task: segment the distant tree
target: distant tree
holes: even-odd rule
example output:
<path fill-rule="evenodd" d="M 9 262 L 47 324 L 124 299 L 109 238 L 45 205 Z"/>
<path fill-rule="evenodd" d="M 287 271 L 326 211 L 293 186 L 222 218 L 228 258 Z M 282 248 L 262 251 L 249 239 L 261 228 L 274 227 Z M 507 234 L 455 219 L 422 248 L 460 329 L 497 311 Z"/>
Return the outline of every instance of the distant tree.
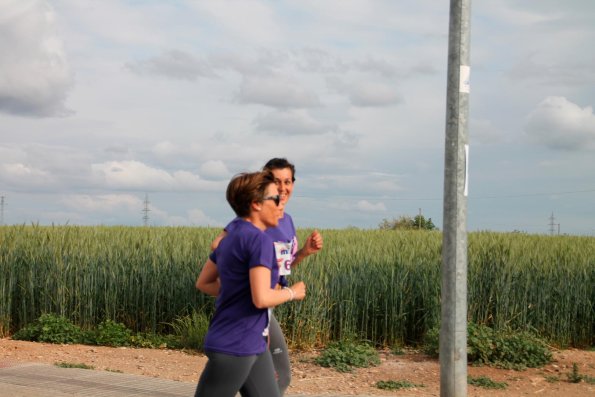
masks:
<path fill-rule="evenodd" d="M 432 221 L 430 217 L 426 219 L 423 215 L 418 215 L 413 218 L 409 216 L 402 216 L 389 220 L 384 218 L 379 225 L 379 229 L 384 230 L 417 230 L 415 229 L 424 230 L 436 230 L 437 228 Z"/>

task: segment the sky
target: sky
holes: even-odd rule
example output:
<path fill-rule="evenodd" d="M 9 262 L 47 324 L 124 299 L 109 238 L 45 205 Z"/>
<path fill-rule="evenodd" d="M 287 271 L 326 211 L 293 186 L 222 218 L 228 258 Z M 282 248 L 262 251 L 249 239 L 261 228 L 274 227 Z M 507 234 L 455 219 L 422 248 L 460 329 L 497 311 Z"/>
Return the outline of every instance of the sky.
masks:
<path fill-rule="evenodd" d="M 206 0 L 202 1 L 148 0 L 1 0 L 0 5 L 0 187 L 2 224 L 92 225 L 222 226 L 235 216 L 225 200 L 226 185 L 236 173 L 259 170 L 271 157 L 284 157 L 296 165 L 296 182 L 293 196 L 286 208 L 298 228 L 377 228 L 382 220 L 421 214 L 442 228 L 443 208 L 449 1 L 431 0 Z M 595 235 L 595 23 L 595 3 L 591 0 L 484 0 L 471 2 L 467 229 L 551 234 Z"/>

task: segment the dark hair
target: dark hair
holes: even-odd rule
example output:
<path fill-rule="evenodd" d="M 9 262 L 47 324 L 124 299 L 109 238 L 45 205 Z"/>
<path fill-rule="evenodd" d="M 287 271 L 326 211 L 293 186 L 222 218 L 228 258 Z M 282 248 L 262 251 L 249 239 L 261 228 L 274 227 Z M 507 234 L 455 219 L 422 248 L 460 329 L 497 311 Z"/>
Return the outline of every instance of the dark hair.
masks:
<path fill-rule="evenodd" d="M 272 158 L 267 162 L 263 168 L 263 170 L 268 170 L 272 171 L 278 169 L 283 169 L 288 168 L 291 170 L 292 174 L 292 182 L 295 182 L 295 166 L 291 163 L 285 158 Z"/>
<path fill-rule="evenodd" d="M 226 194 L 226 199 L 238 217 L 246 217 L 250 215 L 251 209 L 251 204 L 254 202 L 262 201 L 264 197 L 266 189 L 270 184 L 274 184 L 274 178 L 272 173 L 268 170 L 258 172 L 237 174 L 232 178 L 227 187 Z"/>

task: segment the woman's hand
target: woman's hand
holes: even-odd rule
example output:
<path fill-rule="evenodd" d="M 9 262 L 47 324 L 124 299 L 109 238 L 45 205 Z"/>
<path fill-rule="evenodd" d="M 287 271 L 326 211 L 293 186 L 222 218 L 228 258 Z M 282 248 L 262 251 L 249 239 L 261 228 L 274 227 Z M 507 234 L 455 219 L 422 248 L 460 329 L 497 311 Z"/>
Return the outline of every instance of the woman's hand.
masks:
<path fill-rule="evenodd" d="M 307 257 L 308 256 L 318 252 L 323 248 L 323 239 L 321 234 L 315 229 L 308 237 L 302 249 Z"/>
<path fill-rule="evenodd" d="M 300 281 L 294 284 L 290 287 L 286 287 L 289 289 L 293 292 L 292 297 L 293 300 L 302 300 L 305 298 L 306 294 L 306 287 L 304 283 Z"/>

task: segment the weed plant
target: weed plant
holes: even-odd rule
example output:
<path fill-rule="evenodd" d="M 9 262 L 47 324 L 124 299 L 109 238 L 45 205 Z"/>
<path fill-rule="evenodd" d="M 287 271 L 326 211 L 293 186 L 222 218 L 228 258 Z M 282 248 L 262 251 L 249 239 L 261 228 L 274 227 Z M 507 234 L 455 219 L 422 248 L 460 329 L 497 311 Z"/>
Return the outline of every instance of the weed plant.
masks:
<path fill-rule="evenodd" d="M 315 359 L 315 363 L 324 367 L 331 367 L 340 372 L 349 372 L 356 368 L 362 368 L 379 365 L 380 361 L 378 353 L 373 347 L 368 344 L 360 343 L 356 343 L 352 341 L 333 342 Z"/>
<path fill-rule="evenodd" d="M 590 384 L 595 384 L 595 377 L 591 377 L 587 375 L 579 373 L 579 369 L 578 364 L 574 361 L 571 372 L 566 374 L 569 382 L 574 383 L 579 383 L 582 381 L 584 381 Z"/>
<path fill-rule="evenodd" d="M 92 366 L 82 363 L 77 363 L 61 362 L 57 362 L 53 365 L 63 368 L 70 368 L 89 369 L 94 369 L 94 366 Z"/>
<path fill-rule="evenodd" d="M 468 384 L 475 386 L 484 388 L 489 389 L 506 389 L 509 385 L 505 382 L 498 382 L 493 380 L 488 377 L 484 376 L 478 377 L 468 377 Z"/>
<path fill-rule="evenodd" d="M 85 339 L 85 334 L 79 326 L 73 324 L 66 317 L 48 313 L 41 315 L 37 320 L 18 331 L 13 335 L 13 339 L 22 340 L 62 344 L 69 344 L 82 343 Z"/>
<path fill-rule="evenodd" d="M 178 338 L 182 347 L 198 351 L 203 351 L 204 339 L 209 327 L 209 318 L 202 312 L 194 311 L 189 315 L 175 319 L 171 326 L 175 334 Z"/>
<path fill-rule="evenodd" d="M 415 384 L 409 381 L 405 380 L 391 380 L 387 381 L 378 381 L 375 386 L 380 389 L 389 390 L 397 390 L 413 388 L 420 387 L 426 387 L 422 384 Z"/>
<path fill-rule="evenodd" d="M 124 346 L 129 346 L 131 343 L 131 338 L 132 332 L 124 324 L 115 322 L 115 321 L 107 319 L 99 324 L 95 333 L 95 344 L 115 347 Z"/>
<path fill-rule="evenodd" d="M 535 368 L 541 367 L 552 361 L 552 355 L 545 342 L 528 331 L 514 331 L 510 330 L 496 331 L 484 325 L 469 323 L 468 328 L 467 346 L 468 362 L 477 365 L 489 365 L 501 368 L 515 369 L 520 370 L 528 367 Z M 424 351 L 431 356 L 437 357 L 439 353 L 439 330 L 435 327 L 426 336 Z"/>

